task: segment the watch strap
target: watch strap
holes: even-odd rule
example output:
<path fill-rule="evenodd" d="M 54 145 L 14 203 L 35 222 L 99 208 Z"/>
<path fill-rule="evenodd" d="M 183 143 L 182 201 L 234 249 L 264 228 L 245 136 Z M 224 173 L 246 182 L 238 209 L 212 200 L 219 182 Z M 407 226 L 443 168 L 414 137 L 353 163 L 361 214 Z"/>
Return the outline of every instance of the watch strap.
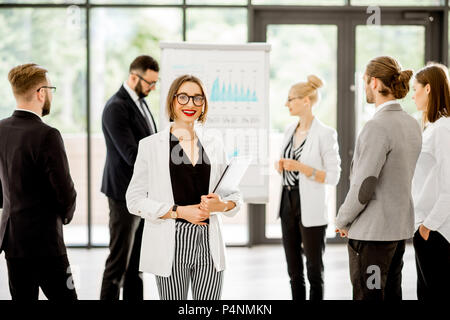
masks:
<path fill-rule="evenodd" d="M 178 205 L 175 204 L 172 208 L 172 212 L 171 214 L 172 218 L 178 218 L 178 215 L 176 211 L 177 211 Z"/>

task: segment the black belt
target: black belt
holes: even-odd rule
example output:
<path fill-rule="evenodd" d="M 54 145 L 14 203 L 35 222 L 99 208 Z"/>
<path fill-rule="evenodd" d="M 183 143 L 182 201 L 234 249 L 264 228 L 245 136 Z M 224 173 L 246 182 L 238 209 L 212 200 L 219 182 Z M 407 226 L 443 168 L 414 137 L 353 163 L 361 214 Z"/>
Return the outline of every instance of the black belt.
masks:
<path fill-rule="evenodd" d="M 299 190 L 299 186 L 285 186 L 287 185 L 283 186 L 283 188 L 289 191 Z"/>

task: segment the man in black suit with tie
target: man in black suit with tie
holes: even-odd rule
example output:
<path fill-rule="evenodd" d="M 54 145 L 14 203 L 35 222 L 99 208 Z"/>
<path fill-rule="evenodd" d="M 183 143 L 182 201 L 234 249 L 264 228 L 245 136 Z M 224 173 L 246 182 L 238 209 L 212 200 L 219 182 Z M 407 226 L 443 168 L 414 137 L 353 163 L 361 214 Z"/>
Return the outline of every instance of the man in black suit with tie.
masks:
<path fill-rule="evenodd" d="M 77 300 L 63 237 L 63 224 L 68 224 L 72 219 L 75 209 L 76 193 L 69 171 L 69 167 L 62 138 L 58 130 L 43 123 L 41 117 L 50 113 L 52 93 L 56 88 L 52 87 L 46 69 L 31 63 L 14 67 L 7 75 L 17 102 L 17 107 L 12 116 L 0 121 L 0 178 L 2 186 L 3 208 L 0 227 L 0 250 L 5 252 L 8 270 L 10 292 L 13 300 L 38 300 L 39 286 L 49 300 Z"/>
<path fill-rule="evenodd" d="M 139 271 L 139 261 L 144 220 L 129 213 L 126 205 L 125 194 L 131 179 L 138 149 L 138 144 L 140 140 L 156 132 L 156 125 L 149 108 L 144 99 L 155 87 L 158 77 L 159 65 L 151 56 L 143 55 L 136 58 L 130 65 L 128 78 L 119 89 L 107 102 L 102 115 L 102 128 L 105 138 L 107 153 L 101 190 L 108 198 L 110 213 L 109 229 L 110 233 L 109 255 L 106 261 L 100 296 L 100 300 L 119 300 L 120 288 L 123 287 L 123 300 L 143 300 L 143 284 L 142 275 Z"/>

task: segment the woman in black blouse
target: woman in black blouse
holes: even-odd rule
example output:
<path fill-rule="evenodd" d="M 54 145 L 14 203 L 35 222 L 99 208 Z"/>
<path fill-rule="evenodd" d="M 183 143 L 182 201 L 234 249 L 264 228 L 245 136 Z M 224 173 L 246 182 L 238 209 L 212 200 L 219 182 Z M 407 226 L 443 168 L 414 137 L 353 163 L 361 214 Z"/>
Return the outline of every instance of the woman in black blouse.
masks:
<path fill-rule="evenodd" d="M 209 159 L 202 145 L 198 139 L 195 147 L 198 151 L 193 150 L 201 161 L 197 160 L 194 166 L 190 159 L 183 150 L 189 150 L 188 147 L 183 148 L 182 145 L 183 139 L 181 136 L 181 142 L 172 132 L 170 135 L 170 148 L 171 160 L 169 163 L 174 202 L 179 206 L 186 206 L 200 203 L 201 196 L 209 194 L 210 164 Z M 181 218 L 177 218 L 176 221 L 189 223 L 189 221 Z M 202 221 L 202 225 L 210 221 L 207 219 Z M 205 217 L 207 214 L 205 211 Z"/>
<path fill-rule="evenodd" d="M 166 105 L 171 124 L 164 130 L 140 141 L 139 148 L 132 179 L 127 191 L 127 205 L 130 212 L 145 218 L 145 224 L 141 252 L 140 271 L 155 273 L 160 299 L 187 299 L 189 286 L 192 280 L 192 295 L 194 299 L 219 299 L 221 295 L 223 276 L 225 265 L 225 246 L 221 229 L 221 214 L 232 216 L 238 212 L 242 200 L 238 190 L 220 196 L 211 192 L 218 181 L 227 164 L 226 154 L 223 145 L 217 135 L 213 135 L 200 125 L 207 119 L 208 103 L 203 85 L 198 78 L 188 75 L 183 75 L 174 80 L 169 90 Z"/>

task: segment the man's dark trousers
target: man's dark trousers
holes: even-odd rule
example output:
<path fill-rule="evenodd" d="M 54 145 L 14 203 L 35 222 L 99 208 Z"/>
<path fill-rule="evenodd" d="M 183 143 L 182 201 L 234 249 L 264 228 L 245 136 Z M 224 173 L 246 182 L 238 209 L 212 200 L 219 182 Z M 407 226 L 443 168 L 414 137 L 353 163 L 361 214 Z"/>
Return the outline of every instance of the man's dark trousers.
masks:
<path fill-rule="evenodd" d="M 110 254 L 106 262 L 101 291 L 101 300 L 119 300 L 120 289 L 123 285 L 123 300 L 134 301 L 139 301 L 143 300 L 143 284 L 142 273 L 139 272 L 139 262 L 144 220 L 129 213 L 125 201 L 118 201 L 108 198 L 110 210 L 110 218 L 109 222 L 110 228 Z"/>
<path fill-rule="evenodd" d="M 350 275 L 353 288 L 353 300 L 402 300 L 402 295 L 401 282 L 402 278 L 403 258 L 405 250 L 405 240 L 395 241 L 365 241 L 349 239 L 348 246 L 350 265 Z"/>
<path fill-rule="evenodd" d="M 60 301 L 73 301 L 77 300 L 77 296 L 67 255 L 63 255 L 56 257 L 17 258 L 7 258 L 9 285 L 11 296 L 14 301 L 31 301 L 38 300 L 39 292 L 39 286 L 45 295 L 49 300 Z"/>

